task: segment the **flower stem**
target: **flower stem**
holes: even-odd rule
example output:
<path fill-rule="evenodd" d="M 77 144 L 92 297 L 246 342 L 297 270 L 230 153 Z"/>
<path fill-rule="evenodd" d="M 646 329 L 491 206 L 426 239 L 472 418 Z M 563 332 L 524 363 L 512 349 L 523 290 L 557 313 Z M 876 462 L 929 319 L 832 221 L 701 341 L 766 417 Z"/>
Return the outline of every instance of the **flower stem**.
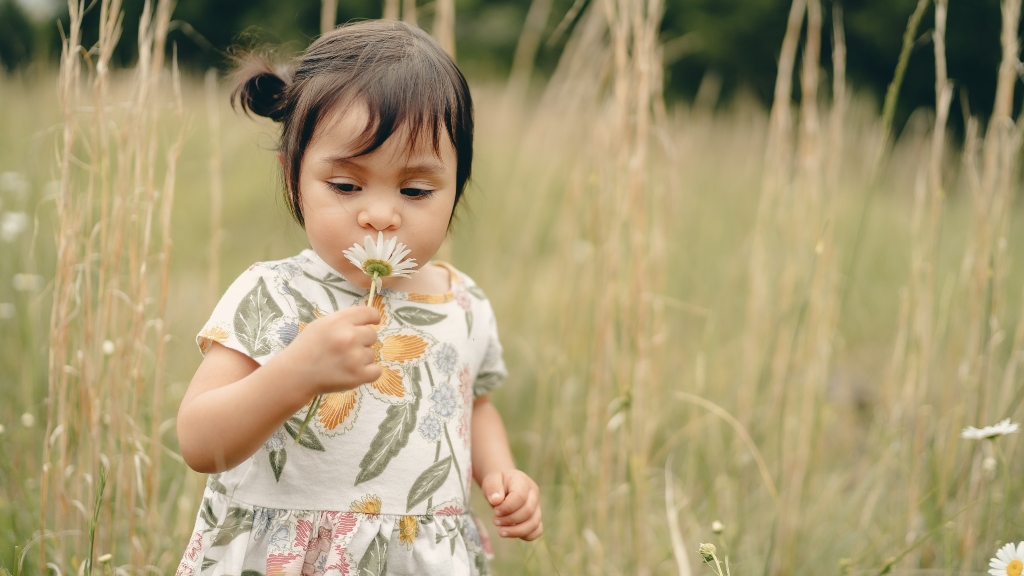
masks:
<path fill-rule="evenodd" d="M 307 427 L 312 417 L 318 409 L 322 399 L 322 395 L 317 395 L 313 401 L 302 424 L 299 429 L 294 440 L 297 442 Z M 373 302 L 376 290 L 376 284 L 379 276 L 376 272 L 371 277 L 371 283 L 367 302 L 367 306 L 373 306 Z"/>
<path fill-rule="evenodd" d="M 371 274 L 371 284 L 369 289 L 369 293 L 367 302 L 367 306 L 372 307 L 374 298 L 376 291 L 376 286 L 379 276 L 377 273 Z"/>
<path fill-rule="evenodd" d="M 308 411 L 306 416 L 294 438 L 296 443 L 298 443 L 309 423 L 312 417 L 316 412 L 322 400 L 322 395 L 317 395 L 314 399 Z"/>

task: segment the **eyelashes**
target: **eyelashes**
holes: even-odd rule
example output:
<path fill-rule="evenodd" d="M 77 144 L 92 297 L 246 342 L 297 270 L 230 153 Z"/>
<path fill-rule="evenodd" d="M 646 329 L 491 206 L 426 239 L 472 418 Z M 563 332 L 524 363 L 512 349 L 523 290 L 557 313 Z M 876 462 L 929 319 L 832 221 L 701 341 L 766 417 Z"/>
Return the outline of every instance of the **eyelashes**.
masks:
<path fill-rule="evenodd" d="M 338 182 L 326 181 L 327 185 L 342 195 L 351 195 L 356 193 L 362 191 L 362 187 L 350 182 Z M 436 190 L 421 188 L 407 187 L 400 190 L 401 195 L 410 199 L 424 199 L 433 195 Z"/>
<path fill-rule="evenodd" d="M 435 192 L 434 190 L 415 188 L 401 188 L 401 194 L 409 198 L 414 199 L 425 198 L 431 196 Z"/>

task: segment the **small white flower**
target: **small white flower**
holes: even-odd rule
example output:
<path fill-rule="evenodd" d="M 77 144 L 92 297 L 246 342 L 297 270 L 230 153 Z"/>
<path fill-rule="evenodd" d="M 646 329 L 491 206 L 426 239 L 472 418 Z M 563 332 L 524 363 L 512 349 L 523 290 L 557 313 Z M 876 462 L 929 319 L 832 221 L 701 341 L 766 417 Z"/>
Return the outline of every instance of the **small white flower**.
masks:
<path fill-rule="evenodd" d="M 991 475 L 995 472 L 997 467 L 998 463 L 996 459 L 990 456 L 983 458 L 982 465 L 982 469 L 986 474 Z"/>
<path fill-rule="evenodd" d="M 385 244 L 382 232 L 379 232 L 376 243 L 368 234 L 364 239 L 364 246 L 357 243 L 342 253 L 355 265 L 371 278 L 376 278 L 376 285 L 379 290 L 381 286 L 381 278 L 391 276 L 410 277 L 409 273 L 416 272 L 415 259 L 402 259 L 411 252 L 405 245 L 397 241 L 397 237 L 393 237 Z"/>
<path fill-rule="evenodd" d="M 108 339 L 103 342 L 102 347 L 102 351 L 104 355 L 109 356 L 113 355 L 116 350 L 116 346 L 112 341 Z"/>
<path fill-rule="evenodd" d="M 24 413 L 21 417 L 21 422 L 24 427 L 29 428 L 33 427 L 35 424 L 35 417 L 30 413 Z"/>
<path fill-rule="evenodd" d="M 712 532 L 716 534 L 721 534 L 724 530 L 724 526 L 721 521 L 716 520 L 712 522 L 711 527 Z"/>
<path fill-rule="evenodd" d="M 707 543 L 701 543 L 699 547 L 698 552 L 701 556 L 704 562 L 709 563 L 715 560 L 716 548 L 713 544 Z"/>
<path fill-rule="evenodd" d="M 1024 541 L 1015 545 L 1011 543 L 1006 544 L 996 552 L 996 557 L 990 559 L 989 566 L 989 573 L 993 576 L 1021 576 L 1024 565 Z"/>
<path fill-rule="evenodd" d="M 100 564 L 106 563 L 112 560 L 112 554 L 107 553 L 103 555 L 98 558 L 97 559 L 97 563 Z"/>
<path fill-rule="evenodd" d="M 20 273 L 13 275 L 12 284 L 16 291 L 27 292 L 35 292 L 40 290 L 43 285 L 43 280 L 42 276 L 35 274 Z"/>
<path fill-rule="evenodd" d="M 28 215 L 23 212 L 4 212 L 0 218 L 0 240 L 8 243 L 12 242 L 28 228 L 29 220 Z"/>
<path fill-rule="evenodd" d="M 18 200 L 23 200 L 29 191 L 30 185 L 28 180 L 23 174 L 16 172 L 5 172 L 0 175 L 0 192 L 5 192 L 10 194 Z"/>
<path fill-rule="evenodd" d="M 1015 433 L 1019 430 L 1019 424 L 1011 422 L 1010 418 L 1007 418 L 994 425 L 978 429 L 971 426 L 965 427 L 961 433 L 961 437 L 965 439 L 979 440 L 989 438 Z"/>

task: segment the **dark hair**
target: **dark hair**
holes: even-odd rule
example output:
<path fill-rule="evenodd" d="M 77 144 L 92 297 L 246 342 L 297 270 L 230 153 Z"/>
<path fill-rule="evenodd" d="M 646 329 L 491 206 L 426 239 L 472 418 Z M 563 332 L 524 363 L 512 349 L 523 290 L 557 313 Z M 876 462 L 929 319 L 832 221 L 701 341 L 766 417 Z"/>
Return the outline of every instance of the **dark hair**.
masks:
<path fill-rule="evenodd" d="M 473 151 L 473 111 L 468 85 L 451 57 L 426 32 L 402 22 L 381 20 L 351 23 L 319 36 L 295 62 L 294 71 L 276 69 L 266 57 L 253 54 L 244 57 L 238 68 L 236 86 L 231 95 L 232 105 L 283 124 L 278 149 L 281 155 L 287 203 L 298 224 L 304 225 L 298 190 L 299 174 L 304 152 L 321 120 L 338 104 L 345 106 L 361 101 L 368 107 L 369 123 L 357 141 L 357 156 L 368 154 L 379 148 L 396 130 L 407 128 L 410 141 L 414 143 L 429 130 L 435 154 L 440 154 L 443 134 L 451 141 L 457 156 L 455 205 L 457 205 L 470 175 Z"/>

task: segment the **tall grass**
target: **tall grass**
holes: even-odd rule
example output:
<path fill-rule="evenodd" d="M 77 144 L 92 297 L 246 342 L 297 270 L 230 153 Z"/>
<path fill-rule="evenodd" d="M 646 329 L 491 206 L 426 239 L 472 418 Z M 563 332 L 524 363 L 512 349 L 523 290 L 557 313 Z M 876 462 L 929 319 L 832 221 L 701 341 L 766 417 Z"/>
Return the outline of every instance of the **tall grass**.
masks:
<path fill-rule="evenodd" d="M 494 396 L 506 419 L 518 463 L 542 485 L 546 533 L 538 543 L 498 542 L 496 570 L 506 574 L 701 574 L 697 544 L 714 541 L 736 574 L 903 573 L 981 573 L 1000 542 L 1022 539 L 1019 438 L 977 442 L 958 438 L 962 427 L 1022 416 L 1024 339 L 1019 193 L 1021 122 L 1012 112 L 1019 0 L 1004 0 L 996 110 L 985 129 L 972 119 L 962 146 L 945 137 L 953 88 L 945 67 L 945 1 L 916 13 L 907 30 L 930 26 L 936 70 L 935 111 L 916 113 L 898 138 L 890 136 L 889 117 L 847 89 L 841 13 L 826 32 L 820 0 L 794 0 L 781 53 L 774 105 L 767 111 L 742 96 L 717 110 L 662 102 L 658 1 L 598 0 L 581 11 L 557 71 L 536 94 L 520 76 L 506 87 L 476 86 L 479 143 L 475 176 L 446 253 L 488 291 L 498 315 L 512 377 Z M 203 481 L 176 457 L 172 415 L 199 360 L 191 342 L 215 295 L 251 261 L 288 256 L 305 242 L 277 199 L 272 128 L 228 114 L 226 87 L 209 78 L 178 77 L 161 58 L 170 4 L 160 2 L 142 21 L 144 56 L 135 70 L 111 71 L 105 63 L 120 24 L 116 2 L 105 2 L 100 46 L 80 51 L 74 25 L 68 32 L 59 95 L 33 127 L 17 111 L 52 97 L 52 79 L 27 76 L 0 83 L 0 173 L 26 172 L 28 190 L 0 177 L 0 213 L 32 213 L 35 228 L 0 246 L 0 302 L 14 305 L 15 318 L 0 318 L 0 563 L 11 573 L 99 571 L 98 556 L 112 554 L 103 571 L 170 573 L 182 554 Z M 24 168 L 24 157 L 55 139 L 59 172 Z M 41 292 L 13 290 L 13 275 L 39 272 L 51 283 Z M 834 50 L 831 83 L 817 67 L 826 33 Z M 104 491 L 96 485 L 104 468 L 110 471 Z M 415 3 L 404 2 L 404 15 L 415 19 Z M 46 422 L 24 426 L 23 412 Z M 43 193 L 51 177 L 60 187 Z"/>

